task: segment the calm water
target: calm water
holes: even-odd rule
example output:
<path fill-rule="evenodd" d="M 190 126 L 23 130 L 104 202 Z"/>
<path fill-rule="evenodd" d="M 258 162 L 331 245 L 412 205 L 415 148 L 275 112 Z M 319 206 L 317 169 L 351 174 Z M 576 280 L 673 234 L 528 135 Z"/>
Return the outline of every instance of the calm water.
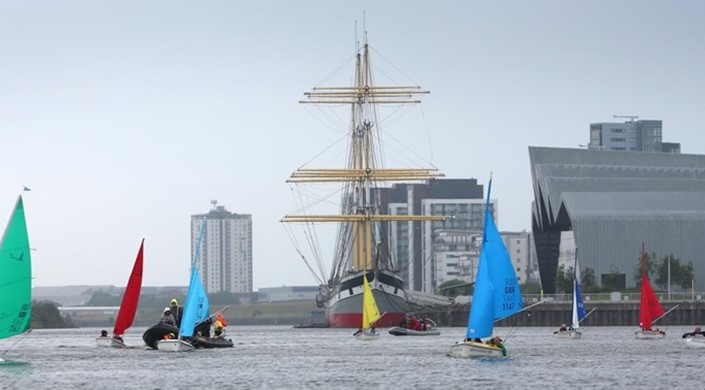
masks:
<path fill-rule="evenodd" d="M 506 337 L 510 358 L 497 360 L 453 359 L 445 355 L 450 346 L 464 336 L 464 328 L 441 328 L 442 335 L 434 337 L 396 337 L 383 333 L 379 340 L 361 341 L 353 338 L 350 330 L 326 329 L 292 329 L 288 327 L 229 327 L 229 335 L 237 342 L 234 349 L 200 350 L 190 353 L 170 354 L 144 349 L 141 337 L 144 328 L 130 329 L 125 338 L 127 343 L 139 347 L 128 350 L 98 349 L 93 340 L 100 329 L 35 330 L 4 355 L 4 359 L 25 363 L 0 364 L 0 388 L 97 388 L 114 389 L 260 388 L 264 389 L 327 388 L 466 388 L 477 386 L 502 389 L 561 388 L 672 388 L 703 389 L 705 350 L 686 349 L 680 335 L 692 327 L 670 327 L 665 340 L 650 341 L 633 339 L 634 328 L 624 327 L 585 328 L 582 340 L 554 339 L 550 328 L 533 328 L 497 329 L 496 334 Z M 0 353 L 16 342 L 16 338 L 0 340 Z"/>

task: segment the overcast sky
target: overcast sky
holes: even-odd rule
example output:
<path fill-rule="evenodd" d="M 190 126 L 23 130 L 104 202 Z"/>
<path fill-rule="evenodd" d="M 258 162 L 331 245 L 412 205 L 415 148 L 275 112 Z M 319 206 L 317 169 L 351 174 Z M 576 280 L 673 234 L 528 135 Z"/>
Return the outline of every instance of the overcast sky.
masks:
<path fill-rule="evenodd" d="M 286 181 L 290 173 L 340 137 L 340 133 L 324 125 L 312 109 L 297 103 L 304 95 L 354 53 L 355 21 L 361 26 L 364 9 L 369 40 L 377 59 L 381 57 L 431 93 L 423 99 L 419 133 L 391 133 L 452 178 L 474 177 L 484 184 L 493 171 L 493 198 L 498 199 L 500 230 L 530 230 L 531 181 L 527 146 L 577 147 L 588 142 L 589 122 L 612 122 L 615 114 L 663 120 L 664 141 L 680 142 L 684 153 L 705 154 L 705 2 L 699 1 L 286 1 L 16 1 L 0 1 L 0 218 L 8 220 L 15 198 L 25 184 L 33 190 L 24 194 L 36 286 L 104 284 L 125 285 L 141 239 L 146 238 L 144 285 L 186 285 L 188 281 L 190 215 L 208 212 L 212 198 L 232 212 L 252 214 L 254 231 L 254 288 L 316 283 L 294 250 L 279 219 L 296 208 Z"/>

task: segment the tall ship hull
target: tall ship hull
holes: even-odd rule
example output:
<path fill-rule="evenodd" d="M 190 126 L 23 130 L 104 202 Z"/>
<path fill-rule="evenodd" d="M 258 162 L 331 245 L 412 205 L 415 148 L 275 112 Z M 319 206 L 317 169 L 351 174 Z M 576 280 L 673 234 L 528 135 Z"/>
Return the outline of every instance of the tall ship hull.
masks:
<path fill-rule="evenodd" d="M 326 320 L 329 327 L 338 328 L 358 328 L 362 320 L 361 309 L 362 305 L 363 279 L 363 271 L 347 275 L 334 289 L 327 303 Z M 391 271 L 368 271 L 367 277 L 372 289 L 373 295 L 382 316 L 376 323 L 376 327 L 391 327 L 398 326 L 401 321 L 405 319 L 405 315 L 409 311 L 409 307 L 401 278 Z"/>

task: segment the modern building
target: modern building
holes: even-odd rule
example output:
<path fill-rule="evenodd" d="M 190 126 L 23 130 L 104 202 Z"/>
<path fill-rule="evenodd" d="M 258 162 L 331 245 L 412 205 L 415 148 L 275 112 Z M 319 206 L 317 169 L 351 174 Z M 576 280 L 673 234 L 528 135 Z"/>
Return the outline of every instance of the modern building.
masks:
<path fill-rule="evenodd" d="M 535 147 L 529 147 L 534 196 L 532 207 L 532 231 L 543 290 L 547 293 L 555 293 L 555 278 L 565 231 L 573 233 L 573 246 L 578 248 L 579 269 L 592 268 L 599 285 L 606 278 L 623 280 L 626 287 L 636 287 L 633 276 L 635 267 L 639 263 L 641 246 L 644 242 L 648 251 L 660 258 L 672 253 L 684 264 L 692 263 L 694 267 L 696 289 L 705 285 L 705 241 L 702 236 L 705 229 L 705 156 L 680 154 Z"/>
<path fill-rule="evenodd" d="M 442 229 L 435 232 L 434 239 L 433 257 L 435 285 L 436 290 L 445 282 L 456 279 L 469 283 L 475 281 L 482 243 L 483 232 L 475 230 L 471 231 L 465 230 L 448 230 Z M 519 232 L 500 232 L 500 233 L 515 270 L 519 284 L 526 282 L 530 276 L 530 233 L 525 231 Z"/>
<path fill-rule="evenodd" d="M 204 286 L 208 293 L 215 293 L 223 291 L 234 293 L 253 292 L 252 215 L 232 213 L 226 210 L 224 206 L 217 205 L 217 201 L 212 201 L 213 208 L 207 214 L 191 215 L 191 258 L 195 257 L 195 251 L 199 238 L 201 221 L 205 219 L 205 228 L 198 263 L 200 275 Z"/>
<path fill-rule="evenodd" d="M 476 179 L 433 179 L 420 184 L 399 183 L 390 188 L 379 189 L 380 209 L 384 213 L 394 215 L 441 215 L 450 217 L 443 221 L 423 222 L 419 221 L 387 222 L 382 224 L 382 242 L 388 242 L 389 254 L 383 254 L 386 261 L 396 266 L 406 284 L 407 289 L 432 293 L 439 284 L 437 276 L 439 270 L 437 264 L 439 260 L 434 251 L 434 247 L 443 243 L 435 243 L 439 231 L 461 231 L 477 234 L 482 231 L 484 216 L 483 186 L 478 184 Z M 496 201 L 491 206 L 496 216 Z M 452 254 L 460 251 L 449 249 L 448 254 Z M 457 244 L 448 243 L 448 249 Z"/>
<path fill-rule="evenodd" d="M 517 280 L 521 284 L 526 282 L 530 277 L 530 265 L 531 261 L 530 254 L 530 233 L 525 231 L 518 232 L 509 232 L 505 231 L 500 233 L 513 264 Z"/>
<path fill-rule="evenodd" d="M 632 120 L 622 123 L 594 123 L 590 124 L 590 141 L 587 148 L 591 149 L 621 151 L 662 152 L 680 154 L 680 143 L 667 143 L 662 141 L 662 120 L 639 120 L 635 121 L 636 117 L 630 117 Z"/>

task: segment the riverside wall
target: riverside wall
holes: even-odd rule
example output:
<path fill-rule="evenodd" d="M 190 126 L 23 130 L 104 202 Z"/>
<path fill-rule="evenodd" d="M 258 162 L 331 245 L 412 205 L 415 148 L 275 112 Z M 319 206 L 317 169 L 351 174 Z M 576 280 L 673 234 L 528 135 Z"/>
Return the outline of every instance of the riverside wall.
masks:
<path fill-rule="evenodd" d="M 591 315 L 581 322 L 581 326 L 639 326 L 639 311 L 640 303 L 636 301 L 624 301 L 612 302 L 585 302 L 586 311 L 596 309 Z M 560 302 L 545 302 L 499 322 L 496 326 L 545 326 L 556 327 L 564 323 L 569 325 L 572 314 L 572 302 L 568 301 Z M 655 326 L 680 325 L 705 325 L 705 301 L 666 301 L 661 303 L 666 311 L 678 304 L 678 307 L 662 319 L 657 322 Z M 466 326 L 469 314 L 468 306 L 452 308 L 448 311 L 436 312 L 435 315 L 440 325 L 449 326 Z"/>

